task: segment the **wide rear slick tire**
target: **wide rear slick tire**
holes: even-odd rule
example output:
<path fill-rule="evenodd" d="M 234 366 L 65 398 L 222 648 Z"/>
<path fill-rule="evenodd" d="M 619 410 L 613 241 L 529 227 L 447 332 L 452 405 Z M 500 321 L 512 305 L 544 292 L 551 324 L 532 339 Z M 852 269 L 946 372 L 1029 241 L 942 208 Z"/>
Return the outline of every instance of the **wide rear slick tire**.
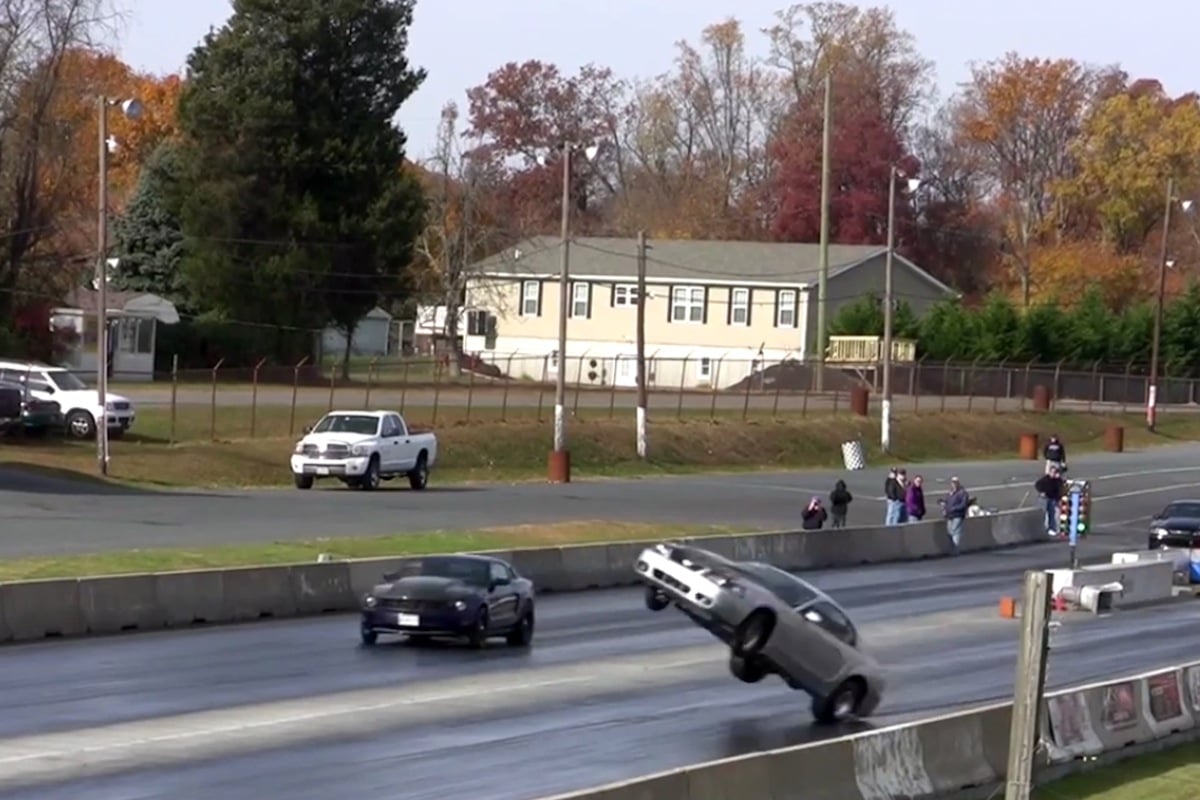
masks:
<path fill-rule="evenodd" d="M 664 594 L 653 587 L 647 586 L 644 591 L 644 601 L 646 606 L 649 610 L 657 612 L 665 609 L 670 605 L 670 601 Z"/>
<path fill-rule="evenodd" d="M 767 673 L 759 659 L 755 658 L 746 658 L 732 654 L 729 663 L 729 667 L 733 676 L 745 683 L 751 684 L 759 682 L 765 677 Z"/>
<path fill-rule="evenodd" d="M 731 650 L 734 656 L 745 658 L 758 655 L 766 647 L 775 626 L 776 621 L 774 613 L 767 609 L 757 609 L 745 618 L 734 631 L 731 643 Z"/>
<path fill-rule="evenodd" d="M 850 678 L 843 682 L 829 695 L 825 697 L 814 697 L 812 703 L 812 714 L 817 722 L 823 724 L 834 724 L 848 718 L 856 716 L 866 693 L 866 687 L 860 679 Z"/>

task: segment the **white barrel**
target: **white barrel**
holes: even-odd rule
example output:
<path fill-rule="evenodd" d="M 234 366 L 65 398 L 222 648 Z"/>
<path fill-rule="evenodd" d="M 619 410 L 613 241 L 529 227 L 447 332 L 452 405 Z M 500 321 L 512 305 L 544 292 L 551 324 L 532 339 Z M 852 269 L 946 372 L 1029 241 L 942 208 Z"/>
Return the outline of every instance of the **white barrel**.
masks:
<path fill-rule="evenodd" d="M 841 443 L 844 465 L 847 470 L 854 471 L 865 469 L 866 463 L 864 449 L 861 441 L 849 441 Z"/>

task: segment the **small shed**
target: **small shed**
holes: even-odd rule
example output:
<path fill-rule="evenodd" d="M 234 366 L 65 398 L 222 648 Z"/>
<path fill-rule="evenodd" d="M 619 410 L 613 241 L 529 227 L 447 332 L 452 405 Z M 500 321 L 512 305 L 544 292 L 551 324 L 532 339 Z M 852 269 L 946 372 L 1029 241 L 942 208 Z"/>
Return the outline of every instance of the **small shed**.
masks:
<path fill-rule="evenodd" d="M 153 374 L 158 324 L 177 324 L 180 318 L 174 305 L 163 297 L 149 293 L 108 291 L 107 296 L 107 316 L 110 334 L 108 342 L 109 347 L 110 377 L 117 380 L 136 381 L 153 381 Z M 80 288 L 71 292 L 65 299 L 64 305 L 52 309 L 50 323 L 54 332 L 70 334 L 71 345 L 65 359 L 67 367 L 84 374 L 95 374 L 97 369 L 98 291 Z"/>
<path fill-rule="evenodd" d="M 360 320 L 353 333 L 349 355 L 369 357 L 384 356 L 389 355 L 389 335 L 393 316 L 380 307 L 375 307 Z M 322 351 L 327 357 L 341 358 L 346 351 L 346 336 L 345 332 L 333 326 L 329 326 L 322 333 Z"/>

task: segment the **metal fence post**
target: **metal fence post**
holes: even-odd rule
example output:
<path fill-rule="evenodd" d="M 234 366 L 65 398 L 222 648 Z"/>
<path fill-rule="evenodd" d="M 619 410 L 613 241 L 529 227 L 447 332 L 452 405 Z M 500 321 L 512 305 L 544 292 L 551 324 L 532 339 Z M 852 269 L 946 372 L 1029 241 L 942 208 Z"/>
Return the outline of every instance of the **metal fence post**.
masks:
<path fill-rule="evenodd" d="M 470 422 L 472 416 L 473 400 L 473 391 L 475 383 L 475 377 L 476 373 L 474 369 L 469 369 L 467 401 L 466 405 L 465 416 L 466 421 Z"/>
<path fill-rule="evenodd" d="M 294 435 L 295 419 L 300 372 L 303 367 L 309 360 L 309 356 L 305 356 L 298 362 L 294 365 L 291 404 L 289 423 L 289 436 Z"/>
<path fill-rule="evenodd" d="M 255 366 L 252 373 L 252 392 L 250 414 L 249 437 L 252 439 L 256 437 L 257 394 L 260 371 L 267 359 L 264 356 Z"/>
<path fill-rule="evenodd" d="M 913 410 L 914 414 L 919 414 L 919 406 L 922 388 L 920 380 L 920 376 L 924 361 L 927 357 L 926 353 L 916 362 L 912 377 Z"/>
<path fill-rule="evenodd" d="M 573 414 L 578 420 L 579 416 L 579 406 L 582 380 L 584 373 L 584 361 L 590 349 L 589 349 L 579 356 L 575 386 L 573 409 Z M 560 368 L 565 368 L 566 364 L 566 359 L 560 359 Z"/>
<path fill-rule="evenodd" d="M 1030 392 L 1030 384 L 1031 370 L 1034 360 L 1032 359 L 1025 365 L 1024 372 L 1024 377 L 1021 395 L 1020 410 L 1023 414 L 1026 410 L 1026 400 Z"/>
<path fill-rule="evenodd" d="M 613 357 L 613 367 L 611 377 L 609 381 L 610 397 L 608 420 L 612 420 L 615 415 L 615 400 L 617 391 L 616 377 L 619 373 L 620 367 L 620 354 Z M 604 376 L 603 373 L 607 371 L 607 359 L 601 359 L 604 366 L 602 369 L 602 380 Z"/>
<path fill-rule="evenodd" d="M 435 359 L 433 381 L 434 387 L 431 425 L 436 425 L 440 402 L 441 383 L 443 372 L 439 367 L 438 363 Z"/>
<path fill-rule="evenodd" d="M 941 401 L 941 413 L 945 413 L 946 409 L 946 399 L 949 388 L 949 370 L 951 361 L 947 360 L 943 366 Z"/>
<path fill-rule="evenodd" d="M 779 378 L 783 371 L 781 366 L 776 377 L 775 383 L 776 385 L 774 396 L 772 411 L 772 419 L 778 419 L 778 408 L 780 395 L 780 391 L 782 382 Z M 764 363 L 763 373 L 765 377 L 766 368 Z"/>
<path fill-rule="evenodd" d="M 681 367 L 681 373 L 678 387 L 677 406 L 677 420 L 682 420 L 683 398 L 684 385 L 687 377 L 687 369 L 691 354 L 690 351 L 683 359 Z"/>
<path fill-rule="evenodd" d="M 366 384 L 364 395 L 364 407 L 369 409 L 373 385 L 373 381 L 376 373 L 378 362 L 378 356 L 371 358 L 368 364 Z"/>
<path fill-rule="evenodd" d="M 505 371 L 503 377 L 503 382 L 502 401 L 500 417 L 502 422 L 506 421 L 507 408 L 510 386 L 512 382 L 512 362 L 515 354 L 509 354 L 507 359 Z"/>
<path fill-rule="evenodd" d="M 403 362 L 403 367 L 401 379 L 401 390 L 400 409 L 401 413 L 405 413 L 406 407 L 406 399 L 408 384 L 408 379 L 411 361 L 406 358 Z"/>
<path fill-rule="evenodd" d="M 1062 366 L 1066 359 L 1061 359 L 1056 363 L 1053 381 L 1053 390 L 1050 395 L 1049 401 L 1050 401 L 1048 410 L 1052 411 L 1056 408 L 1061 391 L 1062 383 L 1061 378 Z"/>
<path fill-rule="evenodd" d="M 176 441 L 177 401 L 178 379 L 178 355 L 174 354 L 172 358 L 171 381 L 170 425 L 169 430 L 169 444 L 173 445 Z"/>
<path fill-rule="evenodd" d="M 973 403 L 975 384 L 978 365 L 981 357 L 977 357 L 972 361 L 967 378 L 967 413 L 971 413 L 973 409 Z"/>
<path fill-rule="evenodd" d="M 336 379 L 339 363 L 335 361 L 331 365 L 328 402 L 328 411 L 332 411 L 334 406 L 336 385 Z"/>
<path fill-rule="evenodd" d="M 1008 372 L 1006 368 L 1007 359 L 1002 359 L 998 367 L 1002 381 L 1004 381 L 1004 395 L 1006 400 L 1008 395 Z M 999 413 L 999 400 L 1001 396 L 1001 392 L 997 389 L 993 394 L 993 415 Z"/>
<path fill-rule="evenodd" d="M 1122 398 L 1122 414 L 1128 414 L 1128 404 L 1133 363 L 1134 359 L 1131 358 L 1127 363 L 1124 375 Z"/>
<path fill-rule="evenodd" d="M 750 399 L 750 395 L 753 382 L 755 360 L 752 359 L 749 363 L 749 369 L 747 370 L 746 385 L 743 402 L 743 407 L 742 420 L 745 421 L 748 417 L 748 410 Z"/>
<path fill-rule="evenodd" d="M 543 358 L 543 367 L 541 379 L 538 383 L 537 423 L 543 422 L 544 391 L 549 378 L 548 367 L 551 354 L 546 354 Z"/>
<path fill-rule="evenodd" d="M 717 361 L 715 366 L 711 389 L 710 412 L 710 422 L 716 419 L 715 413 L 717 406 L 720 376 L 724 359 L 728 356 L 722 355 Z"/>
<path fill-rule="evenodd" d="M 1102 405 L 1104 404 L 1104 375 L 1098 371 L 1101 360 L 1097 360 L 1093 365 L 1092 374 L 1092 391 L 1089 395 Z M 1089 400 L 1088 411 L 1091 414 L 1093 407 L 1092 400 Z"/>
<path fill-rule="evenodd" d="M 210 423 L 210 440 L 216 442 L 217 390 L 218 372 L 222 365 L 225 359 L 221 358 L 212 368 L 211 373 Z"/>

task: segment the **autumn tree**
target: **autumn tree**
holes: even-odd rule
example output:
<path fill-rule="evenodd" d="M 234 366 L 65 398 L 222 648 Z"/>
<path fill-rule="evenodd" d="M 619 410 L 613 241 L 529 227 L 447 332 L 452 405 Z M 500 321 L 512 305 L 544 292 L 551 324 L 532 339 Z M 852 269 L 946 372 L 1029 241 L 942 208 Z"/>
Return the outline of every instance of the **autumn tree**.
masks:
<path fill-rule="evenodd" d="M 425 72 L 411 68 L 406 54 L 414 0 L 237 0 L 231 19 L 192 52 L 180 106 L 179 194 L 183 199 L 179 215 L 186 243 L 183 267 L 186 286 L 197 304 L 227 318 L 274 325 L 280 333 L 274 356 L 281 358 L 311 352 L 311 338 L 283 334 L 286 328 L 312 330 L 332 323 L 346 333 L 347 355 L 356 325 L 375 304 L 407 293 L 408 270 L 425 211 L 420 186 L 405 165 L 406 136 L 394 123 L 397 113 L 423 80 Z"/>
<path fill-rule="evenodd" d="M 1095 215 L 1104 239 L 1125 253 L 1140 251 L 1150 232 L 1163 218 L 1166 179 L 1173 175 L 1179 188 L 1195 184 L 1200 177 L 1200 100 L 1193 94 L 1172 100 L 1157 81 L 1140 81 L 1099 104 L 1087 118 L 1072 151 L 1079 165 L 1078 172 L 1064 188 L 1064 197 Z"/>
<path fill-rule="evenodd" d="M 423 230 L 416 243 L 418 261 L 423 270 L 422 288 L 444 312 L 441 334 L 452 349 L 451 368 L 456 374 L 461 362 L 461 325 L 462 303 L 471 276 L 470 265 L 494 252 L 499 246 L 504 235 L 494 213 L 495 177 L 492 161 L 482 157 L 478 147 L 463 148 L 460 144 L 459 113 L 456 104 L 448 103 L 442 110 L 434 155 L 426 162 L 423 177 L 428 204 Z"/>
<path fill-rule="evenodd" d="M 113 284 L 116 289 L 152 293 L 168 299 L 181 309 L 191 310 L 181 268 L 184 244 L 178 213 L 181 199 L 178 189 L 178 144 L 171 139 L 161 143 L 142 166 L 137 186 L 123 213 L 113 220 L 114 244 L 113 254 L 120 260 L 113 274 Z"/>
<path fill-rule="evenodd" d="M 521 234 L 555 229 L 558 218 L 564 142 L 577 147 L 599 146 L 595 160 L 574 159 L 570 194 L 578 219 L 576 230 L 587 230 L 618 194 L 622 181 L 623 154 L 617 128 L 626 103 L 627 87 L 606 68 L 586 64 L 575 76 L 564 76 L 556 66 L 535 60 L 507 64 L 491 73 L 483 84 L 468 90 L 468 135 L 480 142 L 475 158 L 486 158 L 508 173 L 508 203 L 515 226 Z"/>
<path fill-rule="evenodd" d="M 746 217 L 745 199 L 756 191 L 768 177 L 767 141 L 782 112 L 780 79 L 762 60 L 747 54 L 744 32 L 736 19 L 729 19 L 704 29 L 698 46 L 685 41 L 678 43 L 675 71 L 639 84 L 622 129 L 623 151 L 627 157 L 618 226 L 627 233 L 645 229 L 653 236 L 668 238 L 720 238 L 753 235 L 756 225 Z"/>
<path fill-rule="evenodd" d="M 1109 244 L 1092 240 L 1080 240 L 1034 247 L 1030 255 L 1031 301 L 1036 302 L 1047 302 L 1066 307 L 1077 301 L 1091 290 L 1097 293 L 1109 307 L 1120 309 L 1136 301 L 1143 283 L 1143 265 L 1140 259 L 1118 252 Z"/>
<path fill-rule="evenodd" d="M 1069 59 L 1052 60 L 1025 58 L 1010 53 L 1002 59 L 973 67 L 971 81 L 953 106 L 959 144 L 972 150 L 986 168 L 991 181 L 990 193 L 1002 218 L 1001 236 L 1004 242 L 1009 270 L 1019 288 L 1022 304 L 1028 306 L 1032 296 L 1032 260 L 1035 247 L 1054 238 L 1062 222 L 1055 201 L 1055 188 L 1075 175 L 1071 145 L 1081 129 L 1101 81 L 1102 73 Z"/>

